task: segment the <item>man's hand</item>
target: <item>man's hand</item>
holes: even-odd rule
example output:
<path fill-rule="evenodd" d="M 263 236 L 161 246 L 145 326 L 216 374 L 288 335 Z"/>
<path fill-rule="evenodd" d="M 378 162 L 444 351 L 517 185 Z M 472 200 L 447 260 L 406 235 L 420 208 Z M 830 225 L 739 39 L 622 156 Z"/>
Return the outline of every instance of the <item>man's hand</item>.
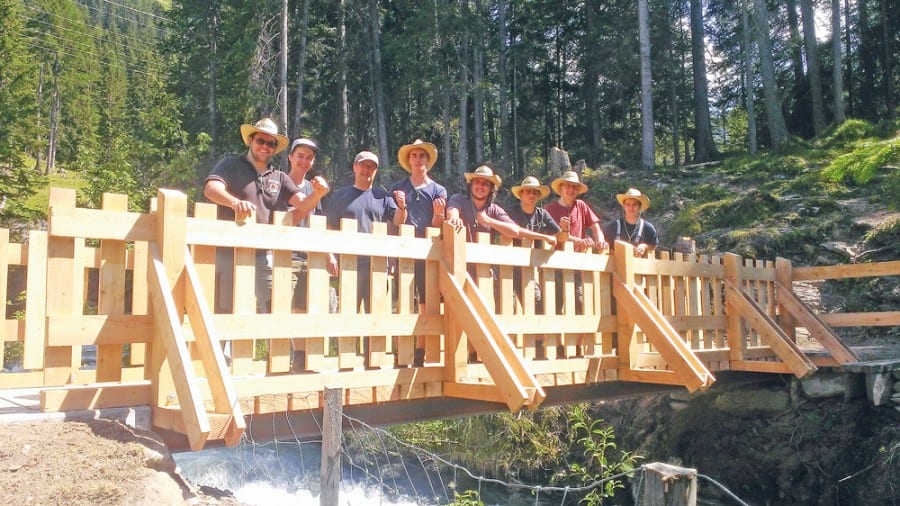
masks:
<path fill-rule="evenodd" d="M 406 202 L 406 193 L 402 190 L 393 190 L 393 197 L 398 209 L 405 209 L 407 205 Z"/>
<path fill-rule="evenodd" d="M 433 200 L 433 211 L 435 215 L 445 215 L 446 201 L 443 197 L 439 197 Z"/>
<path fill-rule="evenodd" d="M 243 223 L 250 215 L 250 214 L 256 210 L 256 206 L 251 202 L 244 200 L 238 200 L 232 204 L 232 209 L 235 215 L 235 221 L 238 223 Z"/>
<path fill-rule="evenodd" d="M 327 194 L 330 189 L 328 184 L 326 180 L 321 176 L 316 176 L 311 179 L 311 184 L 313 189 L 313 193 L 320 197 L 320 198 L 326 194 Z"/>

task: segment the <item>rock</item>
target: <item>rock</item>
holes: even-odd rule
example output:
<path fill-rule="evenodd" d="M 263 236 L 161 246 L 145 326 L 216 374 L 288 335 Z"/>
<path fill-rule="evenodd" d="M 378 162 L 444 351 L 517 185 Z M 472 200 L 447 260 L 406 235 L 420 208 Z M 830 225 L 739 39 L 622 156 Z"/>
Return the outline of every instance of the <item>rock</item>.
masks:
<path fill-rule="evenodd" d="M 856 247 L 852 247 L 841 241 L 830 241 L 823 244 L 822 243 L 822 247 L 829 251 L 840 254 L 848 259 L 852 259 L 856 257 L 858 253 Z"/>
<path fill-rule="evenodd" d="M 763 415 L 773 415 L 782 413 L 790 408 L 790 395 L 784 391 L 754 390 L 745 390 L 730 392 L 719 396 L 715 401 L 716 408 L 732 415 L 744 417 L 751 417 Z"/>
<path fill-rule="evenodd" d="M 824 398 L 842 396 L 846 390 L 846 377 L 844 374 L 832 373 L 824 371 L 818 371 L 817 373 L 809 377 L 799 380 L 802 388 L 803 394 L 808 398 Z"/>

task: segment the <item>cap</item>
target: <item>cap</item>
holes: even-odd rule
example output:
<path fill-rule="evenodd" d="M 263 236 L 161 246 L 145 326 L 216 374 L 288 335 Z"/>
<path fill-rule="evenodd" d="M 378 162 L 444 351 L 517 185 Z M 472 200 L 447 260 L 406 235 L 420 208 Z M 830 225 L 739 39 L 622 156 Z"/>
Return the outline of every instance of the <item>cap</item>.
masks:
<path fill-rule="evenodd" d="M 379 163 L 378 157 L 374 153 L 370 151 L 361 151 L 355 156 L 353 164 L 356 164 L 366 160 L 371 161 L 375 163 L 376 167 L 378 167 Z"/>
<path fill-rule="evenodd" d="M 319 148 L 313 140 L 306 138 L 299 138 L 294 140 L 290 148 L 289 152 L 292 153 L 295 148 L 299 146 L 305 146 L 311 149 L 316 153 L 319 153 Z"/>

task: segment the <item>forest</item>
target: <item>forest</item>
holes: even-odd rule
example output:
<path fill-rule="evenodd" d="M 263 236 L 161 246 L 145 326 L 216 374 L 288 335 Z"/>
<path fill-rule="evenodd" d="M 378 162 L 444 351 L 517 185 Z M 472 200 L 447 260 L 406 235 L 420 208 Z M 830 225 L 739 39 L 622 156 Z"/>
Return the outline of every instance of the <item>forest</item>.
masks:
<path fill-rule="evenodd" d="M 435 0 L 431 2 L 360 0 L 179 1 L 125 0 L 0 0 L 0 224 L 41 219 L 45 210 L 29 208 L 26 198 L 52 174 L 75 172 L 86 181 L 81 198 L 96 206 L 103 192 L 127 193 L 134 209 L 144 209 L 158 187 L 178 187 L 192 194 L 219 156 L 244 150 L 238 126 L 270 115 L 290 137 L 311 136 L 324 148 L 316 166 L 332 180 L 348 173 L 352 154 L 369 148 L 382 156 L 382 181 L 397 173 L 396 148 L 416 138 L 429 139 L 441 152 L 433 177 L 451 188 L 459 188 L 462 174 L 480 163 L 491 163 L 508 183 L 530 174 L 547 177 L 554 146 L 590 167 L 609 166 L 633 172 L 708 162 L 735 153 L 777 152 L 798 139 L 809 139 L 850 117 L 893 126 L 898 108 L 894 90 L 900 85 L 900 10 L 895 0 L 581 0 Z"/>

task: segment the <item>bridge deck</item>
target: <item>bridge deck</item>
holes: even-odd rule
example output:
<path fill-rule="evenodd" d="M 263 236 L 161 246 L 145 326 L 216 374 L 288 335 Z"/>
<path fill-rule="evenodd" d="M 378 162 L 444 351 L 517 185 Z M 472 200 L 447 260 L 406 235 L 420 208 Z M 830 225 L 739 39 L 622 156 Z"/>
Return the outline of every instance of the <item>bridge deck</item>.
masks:
<path fill-rule="evenodd" d="M 74 190 L 51 190 L 48 231 L 31 231 L 27 245 L 9 242 L 7 230 L 0 237 L 0 283 L 10 300 L 26 291 L 16 318 L 0 324 L 0 344 L 20 346 L 23 372 L 0 372 L 0 388 L 40 387 L 40 409 L 61 412 L 151 405 L 153 429 L 185 435 L 195 450 L 210 444 L 236 444 L 255 419 L 321 410 L 324 388 L 343 388 L 345 408 L 381 414 L 386 419 L 414 419 L 433 404 L 449 409 L 534 409 L 566 391 L 682 387 L 692 392 L 708 388 L 724 373 L 742 372 L 807 377 L 818 369 L 861 360 L 832 330 L 831 325 L 900 326 L 900 311 L 819 316 L 792 292 L 792 281 L 900 274 L 900 262 L 794 269 L 787 260 L 759 261 L 736 256 L 667 255 L 649 259 L 634 258 L 630 244 L 619 243 L 614 255 L 585 253 L 492 243 L 485 233 L 473 243 L 447 225 L 420 238 L 406 225 L 395 236 L 382 227 L 369 234 L 359 234 L 355 223 L 345 220 L 340 231 L 325 230 L 322 220 L 311 219 L 310 229 L 290 226 L 278 215 L 273 225 L 216 221 L 214 206 L 197 204 L 189 217 L 184 194 L 162 189 L 150 213 L 129 213 L 123 196 L 107 196 L 102 210 L 76 208 Z M 258 312 L 253 288 L 259 251 L 272 252 L 272 312 Z M 292 308 L 293 251 L 306 251 L 307 308 Z M 415 305 L 415 263 L 425 264 L 424 304 Z M 799 327 L 826 353 L 809 354 L 796 343 Z M 325 267 L 328 254 L 341 254 L 341 275 L 331 280 Z M 96 368 L 82 368 L 83 351 L 96 349 Z M 233 287 L 224 294 L 219 274 L 232 271 Z M 357 293 L 357 278 L 371 277 L 369 293 Z M 425 366 L 413 364 L 417 346 L 424 346 Z M 369 270 L 357 271 L 359 256 L 371 257 Z M 356 307 L 361 296 L 372 301 L 367 312 Z M 228 266 L 219 265 L 218 253 L 231 252 Z M 330 291 L 337 292 L 338 308 L 329 308 Z M 536 288 L 543 294 L 541 306 L 535 303 Z M 396 265 L 391 276 L 379 266 Z"/>

